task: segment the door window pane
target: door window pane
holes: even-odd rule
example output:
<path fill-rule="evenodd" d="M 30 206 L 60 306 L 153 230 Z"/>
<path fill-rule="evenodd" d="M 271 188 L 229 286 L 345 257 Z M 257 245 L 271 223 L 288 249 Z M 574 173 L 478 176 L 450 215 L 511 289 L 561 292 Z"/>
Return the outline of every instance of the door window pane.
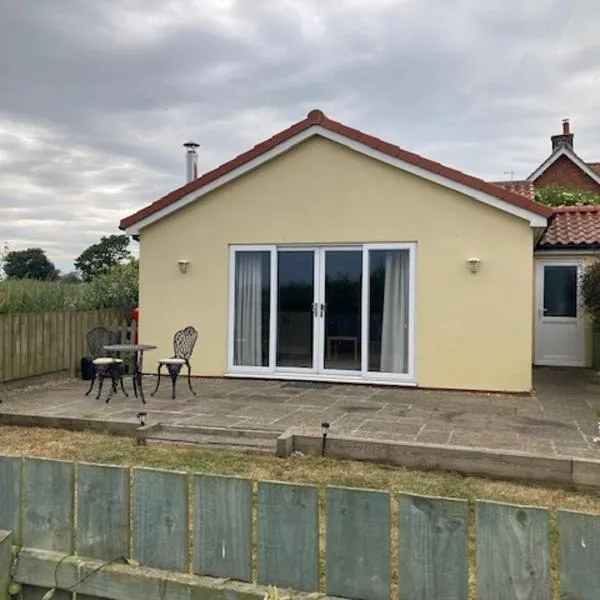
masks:
<path fill-rule="evenodd" d="M 544 301 L 544 317 L 577 317 L 577 266 L 571 265 L 564 266 L 544 266 L 544 289 L 543 293 Z"/>
<path fill-rule="evenodd" d="M 324 363 L 325 369 L 348 370 L 361 370 L 361 320 L 362 250 L 325 250 L 325 277 L 324 336 L 325 354 Z"/>
<path fill-rule="evenodd" d="M 314 251 L 291 251 L 279 250 L 278 255 L 278 307 L 277 366 L 285 367 L 308 368 L 313 368 L 313 313 L 314 291 Z"/>
<path fill-rule="evenodd" d="M 408 373 L 409 295 L 409 250 L 372 250 L 369 255 L 369 344 L 368 371 L 397 373 Z"/>
<path fill-rule="evenodd" d="M 234 307 L 234 365 L 241 366 L 268 366 L 269 356 L 270 302 L 270 251 L 236 251 L 235 256 Z"/>

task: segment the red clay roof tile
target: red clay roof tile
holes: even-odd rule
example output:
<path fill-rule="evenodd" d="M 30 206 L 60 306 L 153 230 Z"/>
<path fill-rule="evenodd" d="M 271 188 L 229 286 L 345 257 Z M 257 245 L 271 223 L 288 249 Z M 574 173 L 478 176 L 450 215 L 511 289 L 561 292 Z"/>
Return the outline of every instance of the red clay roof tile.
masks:
<path fill-rule="evenodd" d="M 120 224 L 120 229 L 126 229 L 183 198 L 188 194 L 195 191 L 242 166 L 248 162 L 314 125 L 319 125 L 327 130 L 332 131 L 417 167 L 493 196 L 515 206 L 545 217 L 551 216 L 552 212 L 548 207 L 535 202 L 532 198 L 497 185 L 484 181 L 402 149 L 399 147 L 327 118 L 322 111 L 315 109 L 310 111 L 305 119 L 296 123 L 227 162 L 204 174 L 195 180 L 184 185 L 122 220 Z"/>
<path fill-rule="evenodd" d="M 547 228 L 538 244 L 539 249 L 545 249 L 573 247 L 600 247 L 600 206 L 571 206 L 556 208 Z"/>
<path fill-rule="evenodd" d="M 502 187 L 512 192 L 533 200 L 535 195 L 535 190 L 534 186 L 532 182 L 527 180 L 513 180 L 509 181 L 499 181 L 491 182 Z"/>
<path fill-rule="evenodd" d="M 587 163 L 587 166 L 593 171 L 597 174 L 600 175 L 600 162 L 596 162 L 594 163 Z"/>

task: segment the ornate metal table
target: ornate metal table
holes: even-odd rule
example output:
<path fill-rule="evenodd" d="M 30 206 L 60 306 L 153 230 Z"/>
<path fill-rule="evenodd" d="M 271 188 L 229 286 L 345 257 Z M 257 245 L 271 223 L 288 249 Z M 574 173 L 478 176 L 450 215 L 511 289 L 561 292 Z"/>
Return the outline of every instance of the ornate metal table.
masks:
<path fill-rule="evenodd" d="M 145 351 L 154 350 L 157 346 L 144 344 L 112 344 L 104 346 L 104 350 L 111 353 L 133 353 L 135 356 L 134 360 L 132 377 L 134 393 L 137 399 L 139 391 L 139 396 L 144 404 L 146 403 L 142 385 L 143 363 L 143 355 Z M 108 404 L 113 392 L 113 387 L 111 387 L 111 391 L 106 401 Z"/>

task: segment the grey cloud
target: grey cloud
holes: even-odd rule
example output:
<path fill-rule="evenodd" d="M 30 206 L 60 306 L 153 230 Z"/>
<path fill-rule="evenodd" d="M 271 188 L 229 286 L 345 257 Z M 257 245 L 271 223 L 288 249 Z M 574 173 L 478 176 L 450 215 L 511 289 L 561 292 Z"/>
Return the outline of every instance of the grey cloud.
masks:
<path fill-rule="evenodd" d="M 317 0 L 231 0 L 115 0 L 111 2 L 82 2 L 78 0 L 24 0 L 0 5 L 0 239 L 14 246 L 43 245 L 65 270 L 72 258 L 101 235 L 115 232 L 120 218 L 183 183 L 183 141 L 193 137 L 201 143 L 200 167 L 207 170 L 304 116 L 310 108 L 319 107 L 334 118 L 442 162 L 483 177 L 499 179 L 512 170 L 517 177 L 526 175 L 550 152 L 549 136 L 558 130 L 561 117 L 572 117 L 577 149 L 585 160 L 600 159 L 600 120 L 595 109 L 595 86 L 599 73 L 597 32 L 600 6 L 588 0 L 506 0 L 500 4 L 470 0 L 340 0 L 328 3 Z"/>

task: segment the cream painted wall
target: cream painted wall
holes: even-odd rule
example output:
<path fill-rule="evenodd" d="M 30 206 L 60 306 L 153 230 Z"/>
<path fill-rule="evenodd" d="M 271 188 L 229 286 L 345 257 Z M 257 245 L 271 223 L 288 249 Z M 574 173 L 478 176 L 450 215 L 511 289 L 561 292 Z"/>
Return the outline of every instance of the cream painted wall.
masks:
<path fill-rule="evenodd" d="M 228 281 L 228 244 L 316 244 L 372 242 L 416 242 L 416 300 L 415 367 L 416 383 L 422 387 L 523 391 L 531 388 L 533 234 L 527 222 L 364 156 L 322 138 L 315 138 L 141 231 L 140 244 L 140 340 L 160 346 L 157 355 L 169 355 L 173 331 L 191 323 L 199 330 L 199 341 L 192 360 L 195 374 L 224 375 L 227 367 Z M 473 255 L 481 258 L 480 273 L 471 275 L 464 261 Z M 175 262 L 182 258 L 191 260 L 188 274 L 181 275 Z"/>

